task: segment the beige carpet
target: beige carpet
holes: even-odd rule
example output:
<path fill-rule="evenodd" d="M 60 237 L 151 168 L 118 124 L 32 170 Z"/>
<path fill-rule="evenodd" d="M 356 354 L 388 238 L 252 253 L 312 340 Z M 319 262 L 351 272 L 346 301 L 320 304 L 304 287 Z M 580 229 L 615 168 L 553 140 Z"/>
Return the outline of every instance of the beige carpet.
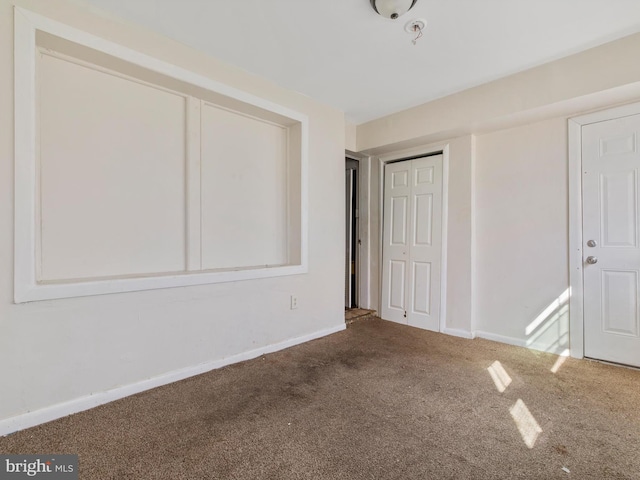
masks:
<path fill-rule="evenodd" d="M 287 350 L 169 385 L 0 439 L 1 453 L 79 453 L 81 479 L 89 479 L 607 479 L 640 479 L 640 371 L 570 358 L 558 367 L 558 357 L 483 340 L 465 340 L 376 320 L 355 323 L 346 331 Z"/>

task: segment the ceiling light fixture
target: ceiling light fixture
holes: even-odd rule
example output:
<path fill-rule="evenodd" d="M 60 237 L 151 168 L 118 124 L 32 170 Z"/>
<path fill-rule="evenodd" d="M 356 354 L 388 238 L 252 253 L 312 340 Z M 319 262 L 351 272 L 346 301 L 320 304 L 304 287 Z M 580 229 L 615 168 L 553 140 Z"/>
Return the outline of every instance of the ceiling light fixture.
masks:
<path fill-rule="evenodd" d="M 384 17 L 392 19 L 396 19 L 411 9 L 418 0 L 370 0 L 373 9 L 379 14 Z"/>

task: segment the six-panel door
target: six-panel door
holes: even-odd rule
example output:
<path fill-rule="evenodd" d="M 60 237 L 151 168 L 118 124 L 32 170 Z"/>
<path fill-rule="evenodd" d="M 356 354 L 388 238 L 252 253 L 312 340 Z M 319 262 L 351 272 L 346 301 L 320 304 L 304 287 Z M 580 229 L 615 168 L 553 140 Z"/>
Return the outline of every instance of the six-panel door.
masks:
<path fill-rule="evenodd" d="M 442 218 L 442 154 L 389 164 L 385 167 L 383 253 L 382 318 L 434 331 L 439 331 Z"/>
<path fill-rule="evenodd" d="M 638 177 L 640 169 L 640 153 L 637 148 L 640 135 L 640 114 L 584 126 L 582 131 L 583 231 L 583 248 L 585 356 L 640 367 L 640 209 L 638 187 Z"/>

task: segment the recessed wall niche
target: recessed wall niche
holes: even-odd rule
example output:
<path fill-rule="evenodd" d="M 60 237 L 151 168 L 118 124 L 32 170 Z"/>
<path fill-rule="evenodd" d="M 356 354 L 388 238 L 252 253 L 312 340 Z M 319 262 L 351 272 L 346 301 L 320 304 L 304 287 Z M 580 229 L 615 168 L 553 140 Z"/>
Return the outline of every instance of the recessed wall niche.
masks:
<path fill-rule="evenodd" d="M 16 9 L 16 302 L 198 284 L 306 273 L 306 162 L 307 120 L 305 116 L 183 69 L 20 9 Z"/>

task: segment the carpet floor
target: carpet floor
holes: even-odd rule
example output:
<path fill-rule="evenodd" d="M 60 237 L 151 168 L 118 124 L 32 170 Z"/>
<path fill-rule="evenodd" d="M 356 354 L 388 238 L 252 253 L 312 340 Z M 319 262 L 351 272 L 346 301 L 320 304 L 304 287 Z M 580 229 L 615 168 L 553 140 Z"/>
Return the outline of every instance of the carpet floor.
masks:
<path fill-rule="evenodd" d="M 80 458 L 80 479 L 245 479 L 640 479 L 640 371 L 583 360 L 568 359 L 484 340 L 465 340 L 373 319 L 355 324 L 344 332 L 132 396 L 94 409 L 0 438 L 0 453 L 78 453 Z"/>

